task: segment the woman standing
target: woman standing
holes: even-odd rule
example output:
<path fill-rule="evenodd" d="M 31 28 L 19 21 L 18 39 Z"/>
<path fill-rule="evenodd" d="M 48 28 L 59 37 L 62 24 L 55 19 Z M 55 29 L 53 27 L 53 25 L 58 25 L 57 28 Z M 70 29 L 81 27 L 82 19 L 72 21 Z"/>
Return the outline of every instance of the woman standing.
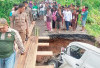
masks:
<path fill-rule="evenodd" d="M 52 16 L 50 8 L 47 8 L 47 12 L 46 19 L 47 17 L 46 21 L 47 20 L 46 22 L 47 28 L 50 32 L 51 30 L 51 24 Z"/>
<path fill-rule="evenodd" d="M 52 28 L 55 29 L 56 32 L 56 22 L 57 18 L 56 15 L 57 11 L 56 8 L 53 8 L 52 17 Z"/>
<path fill-rule="evenodd" d="M 29 3 L 29 6 L 32 10 L 33 6 L 33 2 L 31 0 Z"/>

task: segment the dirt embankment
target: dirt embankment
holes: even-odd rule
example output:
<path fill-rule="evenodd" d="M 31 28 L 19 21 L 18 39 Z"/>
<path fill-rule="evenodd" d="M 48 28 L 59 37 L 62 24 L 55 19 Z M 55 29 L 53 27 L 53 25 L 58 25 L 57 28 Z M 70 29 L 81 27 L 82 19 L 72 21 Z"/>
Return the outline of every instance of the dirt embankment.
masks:
<path fill-rule="evenodd" d="M 45 42 L 43 43 L 48 42 L 50 44 L 47 48 L 47 46 L 43 47 L 44 46 L 38 47 L 38 51 L 53 51 L 54 55 L 56 55 L 60 54 L 61 50 L 61 47 L 67 47 L 67 45 L 70 45 L 68 44 L 74 41 L 78 41 L 88 43 L 93 45 L 94 43 L 91 42 L 86 40 L 72 40 L 61 38 L 52 38 L 54 39 L 46 40 L 47 41 L 43 40 L 45 41 L 41 40 L 38 42 Z M 47 59 L 49 59 L 53 56 L 37 56 L 37 65 L 43 65 L 44 63 L 45 62 L 49 60 Z"/>
<path fill-rule="evenodd" d="M 78 41 L 88 43 L 93 45 L 93 43 L 89 41 L 85 40 L 72 40 L 60 38 L 54 38 L 56 39 L 51 39 L 48 41 L 45 42 L 49 42 L 50 46 L 49 44 L 49 47 L 40 47 L 39 46 L 38 51 L 53 51 L 54 55 L 55 54 L 57 53 L 57 54 L 61 52 L 61 47 L 67 47 L 68 44 L 74 41 Z M 42 40 L 42 42 L 43 42 L 43 41 Z"/>

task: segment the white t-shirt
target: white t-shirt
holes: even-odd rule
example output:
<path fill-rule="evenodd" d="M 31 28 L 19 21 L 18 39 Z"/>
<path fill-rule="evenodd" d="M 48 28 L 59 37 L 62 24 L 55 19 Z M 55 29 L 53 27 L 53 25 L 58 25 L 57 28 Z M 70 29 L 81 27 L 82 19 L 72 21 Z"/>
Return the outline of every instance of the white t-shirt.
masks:
<path fill-rule="evenodd" d="M 65 21 L 71 21 L 72 19 L 72 12 L 70 11 L 65 11 L 64 13 L 64 17 Z"/>
<path fill-rule="evenodd" d="M 40 4 L 40 8 L 42 5 L 43 7 L 39 9 L 41 10 L 39 11 L 44 11 L 45 9 L 45 4 Z"/>
<path fill-rule="evenodd" d="M 65 18 L 65 16 L 66 10 L 63 10 L 63 14 Z"/>

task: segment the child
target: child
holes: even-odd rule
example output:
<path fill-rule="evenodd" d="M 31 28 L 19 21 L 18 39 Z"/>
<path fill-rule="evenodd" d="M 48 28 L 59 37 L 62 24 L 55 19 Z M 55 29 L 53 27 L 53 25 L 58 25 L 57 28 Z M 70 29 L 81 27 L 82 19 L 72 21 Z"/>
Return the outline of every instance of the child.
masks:
<path fill-rule="evenodd" d="M 57 9 L 55 8 L 53 8 L 52 17 L 52 28 L 55 29 L 55 33 L 56 31 L 56 24 L 57 16 L 56 18 Z"/>
<path fill-rule="evenodd" d="M 85 6 L 83 6 L 82 11 L 83 14 L 85 11 Z"/>
<path fill-rule="evenodd" d="M 82 11 L 81 15 L 82 14 L 85 12 L 85 6 L 83 6 Z M 80 20 L 82 21 L 82 15 Z"/>

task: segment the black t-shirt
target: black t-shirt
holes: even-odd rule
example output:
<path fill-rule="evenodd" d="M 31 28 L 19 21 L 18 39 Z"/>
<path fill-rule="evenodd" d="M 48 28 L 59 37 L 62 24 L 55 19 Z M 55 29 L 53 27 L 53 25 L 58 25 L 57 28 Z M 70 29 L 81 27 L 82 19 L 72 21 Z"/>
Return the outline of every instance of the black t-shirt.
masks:
<path fill-rule="evenodd" d="M 80 15 L 81 11 L 80 10 L 76 10 L 76 13 L 77 11 Z"/>
<path fill-rule="evenodd" d="M 56 13 L 57 21 L 57 22 L 61 22 L 61 18 L 62 19 L 60 14 L 58 12 Z"/>
<path fill-rule="evenodd" d="M 53 7 L 51 10 L 52 14 L 54 10 L 53 11 Z"/>
<path fill-rule="evenodd" d="M 77 16 L 77 21 L 78 19 L 79 14 L 82 12 L 80 10 L 76 10 L 77 13 L 79 13 Z"/>

